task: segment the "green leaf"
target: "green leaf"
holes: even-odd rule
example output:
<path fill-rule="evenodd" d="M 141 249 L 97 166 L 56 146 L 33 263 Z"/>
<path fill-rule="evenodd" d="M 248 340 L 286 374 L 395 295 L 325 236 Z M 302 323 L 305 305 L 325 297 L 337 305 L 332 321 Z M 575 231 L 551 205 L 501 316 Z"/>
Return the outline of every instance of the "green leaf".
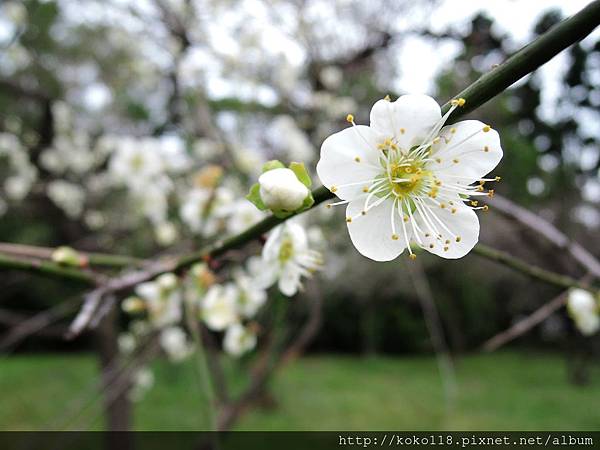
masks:
<path fill-rule="evenodd" d="M 311 188 L 312 182 L 310 176 L 303 163 L 297 162 L 292 162 L 289 167 L 295 174 L 301 183 L 302 182 L 306 187 Z"/>
<path fill-rule="evenodd" d="M 285 168 L 284 164 L 277 160 L 272 160 L 265 163 L 262 168 L 262 172 L 264 173 L 270 170 L 276 169 L 279 168 Z"/>
<path fill-rule="evenodd" d="M 310 194 L 305 198 L 303 203 L 301 207 L 298 211 L 304 211 L 312 207 L 315 202 L 314 197 L 313 199 L 312 193 L 308 193 Z"/>
<path fill-rule="evenodd" d="M 250 189 L 249 193 L 247 194 L 246 198 L 256 206 L 259 210 L 263 211 L 267 209 L 267 208 L 264 204 L 260 195 L 260 185 L 256 182 Z"/>

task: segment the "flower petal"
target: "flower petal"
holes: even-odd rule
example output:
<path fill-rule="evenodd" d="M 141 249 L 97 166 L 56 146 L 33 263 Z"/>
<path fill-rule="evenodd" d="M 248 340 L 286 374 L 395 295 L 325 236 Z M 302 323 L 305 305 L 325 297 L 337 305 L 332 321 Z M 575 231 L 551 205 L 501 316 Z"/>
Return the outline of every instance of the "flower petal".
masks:
<path fill-rule="evenodd" d="M 400 96 L 395 102 L 380 100 L 374 104 L 370 114 L 370 127 L 385 137 L 394 138 L 400 147 L 407 150 L 413 146 L 421 144 L 435 125 L 441 118 L 441 111 L 439 106 L 433 98 L 426 95 L 414 94 Z"/>
<path fill-rule="evenodd" d="M 364 205 L 364 200 L 359 199 L 349 202 L 346 212 L 347 216 L 355 218 L 347 224 L 349 233 L 352 241 L 356 249 L 363 255 L 376 261 L 389 261 L 394 259 L 402 253 L 405 247 L 405 241 L 401 238 L 397 240 L 392 239 L 391 210 L 393 203 L 391 200 L 387 200 L 378 206 L 369 210 L 366 215 L 361 215 Z M 396 219 L 396 225 L 399 230 L 399 220 Z M 396 234 L 401 234 L 398 230 Z"/>
<path fill-rule="evenodd" d="M 349 200 L 355 198 L 362 193 L 363 187 L 368 186 L 371 180 L 382 171 L 378 163 L 379 152 L 376 145 L 383 140 L 370 127 L 357 125 L 343 130 L 328 137 L 321 146 L 321 156 L 316 168 L 319 177 L 324 186 L 330 189 L 336 186 L 335 195 L 344 200 Z M 339 186 L 350 183 L 356 183 L 364 181 L 364 185 L 360 184 L 344 187 Z"/>
<path fill-rule="evenodd" d="M 498 133 L 494 130 L 484 131 L 486 124 L 476 120 L 468 120 L 459 122 L 452 126 L 443 127 L 440 133 L 441 141 L 432 147 L 432 158 L 436 158 L 431 167 L 441 180 L 448 177 L 448 181 L 461 183 L 466 185 L 477 181 L 495 168 L 501 159 L 503 154 Z"/>
<path fill-rule="evenodd" d="M 423 203 L 426 207 L 419 206 L 413 214 L 420 230 L 418 234 L 421 242 L 416 241 L 424 249 L 443 258 L 450 259 L 455 259 L 463 257 L 474 247 L 478 240 L 480 227 L 478 217 L 472 209 L 462 203 L 455 203 L 452 208 L 448 207 L 442 208 L 428 199 L 423 199 Z"/>
<path fill-rule="evenodd" d="M 291 264 L 286 264 L 282 269 L 278 285 L 280 291 L 285 295 L 290 297 L 296 294 L 301 284 L 300 281 L 301 275 L 300 271 L 295 265 Z"/>

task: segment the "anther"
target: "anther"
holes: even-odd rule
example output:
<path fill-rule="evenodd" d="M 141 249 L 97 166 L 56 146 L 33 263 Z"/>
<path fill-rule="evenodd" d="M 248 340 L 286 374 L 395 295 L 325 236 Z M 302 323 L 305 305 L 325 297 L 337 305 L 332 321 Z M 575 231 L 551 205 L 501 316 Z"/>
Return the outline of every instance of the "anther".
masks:
<path fill-rule="evenodd" d="M 485 125 L 482 130 L 484 131 L 482 132 L 488 132 L 492 129 L 491 128 L 489 125 Z"/>
<path fill-rule="evenodd" d="M 361 215 L 363 215 L 363 216 L 367 214 L 367 211 L 363 210 L 362 212 L 361 210 Z"/>
<path fill-rule="evenodd" d="M 337 187 L 333 186 L 331 186 L 330 190 L 333 194 L 334 193 L 337 191 Z"/>
<path fill-rule="evenodd" d="M 405 129 L 404 128 L 400 128 L 400 132 L 401 134 L 405 134 Z"/>
<path fill-rule="evenodd" d="M 391 101 L 391 99 L 389 95 L 386 95 L 384 98 L 385 101 Z"/>
<path fill-rule="evenodd" d="M 471 206 L 476 207 L 478 205 L 478 201 L 476 200 L 474 200 L 470 202 Z"/>
<path fill-rule="evenodd" d="M 461 237 L 459 236 L 458 235 L 455 239 L 455 240 L 457 243 L 461 241 Z"/>
<path fill-rule="evenodd" d="M 429 243 L 429 248 L 432 249 L 434 248 L 434 244 L 432 242 L 430 245 Z"/>
<path fill-rule="evenodd" d="M 350 123 L 353 123 L 354 121 L 354 116 L 352 114 L 348 114 L 346 117 L 346 121 Z"/>
<path fill-rule="evenodd" d="M 365 193 L 368 193 L 369 191 L 369 187 L 363 187 L 362 191 Z"/>
<path fill-rule="evenodd" d="M 399 238 L 400 237 L 396 234 L 392 234 L 391 238 L 393 239 L 391 240 L 398 240 Z"/>
<path fill-rule="evenodd" d="M 482 208 L 484 212 L 487 212 L 489 210 L 489 206 L 488 205 L 484 205 Z"/>
<path fill-rule="evenodd" d="M 352 222 L 352 218 L 351 217 L 347 217 L 346 220 L 347 223 L 351 223 Z"/>
<path fill-rule="evenodd" d="M 488 191 L 487 195 L 489 198 L 493 198 L 494 196 L 494 190 L 492 189 Z"/>
<path fill-rule="evenodd" d="M 451 211 L 452 214 L 454 214 L 458 211 L 457 210 L 456 208 L 452 208 Z"/>
<path fill-rule="evenodd" d="M 449 249 L 449 247 L 448 246 L 444 246 L 443 249 L 444 251 L 448 251 Z"/>
<path fill-rule="evenodd" d="M 455 129 L 454 127 L 450 129 L 450 132 L 453 134 L 455 134 L 457 130 L 456 131 L 456 127 Z"/>
<path fill-rule="evenodd" d="M 449 245 L 450 244 L 450 240 L 446 240 L 445 243 L 447 245 Z"/>
<path fill-rule="evenodd" d="M 500 182 L 501 181 L 501 177 L 500 176 L 496 176 L 495 179 L 496 182 Z"/>
<path fill-rule="evenodd" d="M 411 260 L 415 260 L 417 256 L 415 255 L 417 254 L 411 253 L 409 256 L 409 257 Z"/>
<path fill-rule="evenodd" d="M 487 146 L 485 146 L 483 150 L 485 151 L 483 152 L 489 152 L 489 147 Z"/>
<path fill-rule="evenodd" d="M 353 159 L 358 163 L 361 161 L 361 160 L 359 156 L 357 156 Z"/>
<path fill-rule="evenodd" d="M 459 160 L 455 158 L 454 160 L 453 158 L 453 162 L 454 164 L 458 164 L 459 162 Z"/>

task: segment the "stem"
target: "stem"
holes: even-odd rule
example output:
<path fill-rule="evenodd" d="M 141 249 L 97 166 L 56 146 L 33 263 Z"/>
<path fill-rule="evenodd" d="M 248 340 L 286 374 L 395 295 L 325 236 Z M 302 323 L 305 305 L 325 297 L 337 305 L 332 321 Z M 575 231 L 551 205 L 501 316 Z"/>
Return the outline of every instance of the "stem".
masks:
<path fill-rule="evenodd" d="M 92 266 L 100 266 L 116 268 L 130 267 L 130 266 L 139 264 L 143 261 L 137 258 L 129 256 L 89 252 L 74 250 L 81 256 Z M 0 243 L 0 253 L 20 257 L 43 259 L 50 260 L 56 248 L 7 243 Z"/>
<path fill-rule="evenodd" d="M 589 284 L 581 282 L 575 279 L 565 275 L 555 273 L 530 264 L 507 253 L 487 246 L 480 243 L 474 247 L 473 252 L 488 259 L 502 264 L 514 270 L 518 271 L 535 279 L 564 288 L 578 288 L 590 291 Z"/>
<path fill-rule="evenodd" d="M 15 269 L 35 273 L 46 276 L 67 279 L 79 283 L 90 285 L 97 285 L 101 280 L 97 275 L 89 271 L 79 268 L 61 265 L 50 261 L 30 260 L 22 259 L 6 255 L 0 254 L 0 270 L 5 269 Z"/>
<path fill-rule="evenodd" d="M 596 0 L 571 17 L 561 22 L 515 53 L 503 63 L 484 75 L 456 96 L 456 98 L 463 98 L 467 100 L 464 106 L 455 110 L 451 117 L 454 119 L 471 111 L 485 103 L 523 77 L 537 69 L 563 50 L 586 37 L 600 24 L 600 0 Z M 450 104 L 446 103 L 443 108 L 444 112 L 448 110 Z"/>

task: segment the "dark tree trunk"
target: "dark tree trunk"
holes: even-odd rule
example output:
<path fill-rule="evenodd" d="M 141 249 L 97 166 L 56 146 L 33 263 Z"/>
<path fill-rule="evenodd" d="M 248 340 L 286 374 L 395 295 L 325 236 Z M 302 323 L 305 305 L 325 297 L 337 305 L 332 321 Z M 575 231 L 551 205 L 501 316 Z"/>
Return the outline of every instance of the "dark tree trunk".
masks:
<path fill-rule="evenodd" d="M 102 321 L 96 331 L 96 346 L 102 371 L 103 389 L 106 395 L 109 384 L 114 381 L 114 370 L 119 351 L 118 346 L 117 310 L 114 308 Z M 132 425 L 132 406 L 128 396 L 128 389 L 121 389 L 117 396 L 109 396 L 105 395 L 105 407 L 106 429 L 109 431 L 127 431 L 131 429 Z"/>

